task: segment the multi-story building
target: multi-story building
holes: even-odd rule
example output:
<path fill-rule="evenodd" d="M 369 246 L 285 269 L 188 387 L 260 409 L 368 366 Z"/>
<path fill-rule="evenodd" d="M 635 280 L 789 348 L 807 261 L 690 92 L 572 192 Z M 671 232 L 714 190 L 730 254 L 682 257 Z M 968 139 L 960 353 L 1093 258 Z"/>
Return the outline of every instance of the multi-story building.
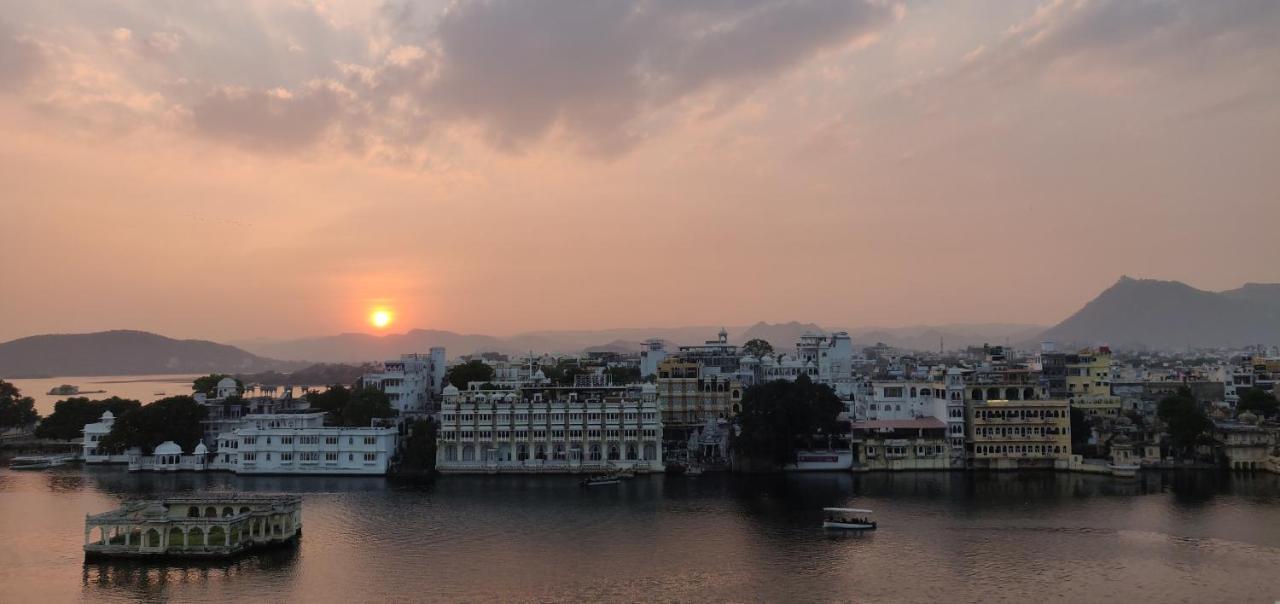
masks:
<path fill-rule="evenodd" d="M 90 464 L 103 463 L 127 463 L 132 455 L 137 455 L 139 451 L 133 450 L 120 454 L 111 454 L 98 450 L 98 443 L 109 434 L 115 422 L 115 416 L 109 409 L 102 414 L 99 422 L 86 424 L 83 429 L 82 457 L 85 462 Z"/>
<path fill-rule="evenodd" d="M 1242 413 L 1237 420 L 1214 420 L 1214 436 L 1216 453 L 1222 464 L 1232 470 L 1264 470 L 1275 449 L 1275 434 L 1257 425 L 1257 417 L 1250 413 Z"/>
<path fill-rule="evenodd" d="M 700 361 L 671 357 L 659 364 L 656 382 L 657 403 L 661 410 L 663 425 L 670 432 L 684 430 L 678 435 L 669 435 L 683 442 L 687 440 L 687 429 L 702 426 L 710 419 L 729 418 L 740 412 L 744 388 L 736 376 L 721 374 L 717 368 L 704 366 Z"/>
<path fill-rule="evenodd" d="M 946 423 L 934 416 L 912 419 L 884 420 L 872 420 L 856 422 L 852 425 L 852 444 L 858 469 L 899 471 L 910 470 L 941 470 L 955 467 L 951 459 Z"/>
<path fill-rule="evenodd" d="M 737 346 L 727 343 L 728 333 L 722 328 L 716 340 L 707 340 L 701 345 L 693 345 L 679 346 L 676 355 L 683 360 L 698 363 L 709 370 L 713 368 L 721 374 L 733 374 L 738 372 L 740 355 Z"/>
<path fill-rule="evenodd" d="M 943 419 L 948 416 L 948 403 L 946 384 L 940 382 L 926 381 L 873 380 L 865 385 L 859 394 L 855 395 L 855 409 L 854 416 L 860 420 L 876 421 L 881 420 L 904 420 L 930 417 Z"/>
<path fill-rule="evenodd" d="M 1086 349 L 1066 356 L 1065 361 L 1067 393 L 1066 397 L 1073 408 L 1081 409 L 1086 416 L 1114 419 L 1119 416 L 1122 406 L 1122 399 L 1114 394 L 1112 386 L 1114 377 L 1112 351 L 1106 346 L 1095 349 Z"/>
<path fill-rule="evenodd" d="M 968 429 L 969 450 L 973 467 L 977 469 L 995 469 L 1066 468 L 1070 460 L 1071 452 L 1069 403 L 1064 400 L 987 400 L 975 401 L 969 406 Z"/>
<path fill-rule="evenodd" d="M 660 339 L 654 338 L 645 341 L 642 346 L 639 363 L 640 369 L 640 375 L 642 379 L 651 376 L 656 375 L 659 364 L 668 356 L 666 351 L 664 342 Z"/>
<path fill-rule="evenodd" d="M 210 468 L 228 470 L 241 474 L 352 474 L 385 475 L 398 446 L 398 430 L 394 427 L 325 427 L 323 412 L 249 414 L 234 431 L 220 435 Z"/>
<path fill-rule="evenodd" d="M 585 472 L 627 468 L 642 472 L 654 472 L 663 470 L 663 425 L 658 406 L 656 386 L 647 384 L 633 387 L 568 388 L 540 388 L 528 390 L 460 390 L 450 385 L 445 388 L 439 419 L 436 469 L 444 473 L 504 473 Z"/>
<path fill-rule="evenodd" d="M 442 347 L 433 347 L 428 354 L 403 354 L 399 359 L 385 361 L 380 372 L 365 374 L 360 380 L 365 387 L 381 389 L 386 394 L 392 406 L 402 414 L 429 414 L 435 412 L 435 404 L 443 387 L 446 370 L 446 350 Z"/>

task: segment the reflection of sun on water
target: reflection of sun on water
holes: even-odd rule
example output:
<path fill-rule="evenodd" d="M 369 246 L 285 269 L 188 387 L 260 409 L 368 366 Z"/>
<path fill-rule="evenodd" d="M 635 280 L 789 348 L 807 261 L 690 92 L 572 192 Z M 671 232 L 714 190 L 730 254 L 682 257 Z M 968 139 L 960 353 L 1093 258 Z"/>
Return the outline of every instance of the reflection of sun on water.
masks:
<path fill-rule="evenodd" d="M 373 310 L 369 318 L 370 323 L 376 328 L 381 329 L 385 328 L 390 325 L 393 320 L 393 316 L 391 311 L 383 308 Z"/>

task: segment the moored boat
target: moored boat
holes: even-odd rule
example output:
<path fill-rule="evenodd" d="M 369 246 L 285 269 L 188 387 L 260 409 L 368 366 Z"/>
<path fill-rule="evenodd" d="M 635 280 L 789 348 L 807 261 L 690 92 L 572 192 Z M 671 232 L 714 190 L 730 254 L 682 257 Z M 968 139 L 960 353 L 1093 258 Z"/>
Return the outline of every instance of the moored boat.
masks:
<path fill-rule="evenodd" d="M 601 475 L 593 476 L 583 479 L 579 484 L 584 487 L 617 484 L 621 483 L 621 477 L 615 474 L 608 474 L 606 475 Z"/>
<path fill-rule="evenodd" d="M 10 461 L 9 468 L 12 470 L 40 470 L 62 465 L 71 460 L 70 456 L 51 455 L 35 455 L 31 456 L 15 456 Z"/>
<path fill-rule="evenodd" d="M 878 527 L 873 517 L 873 511 L 865 509 L 828 507 L 823 509 L 824 517 L 823 527 L 828 528 L 852 530 L 874 530 Z"/>

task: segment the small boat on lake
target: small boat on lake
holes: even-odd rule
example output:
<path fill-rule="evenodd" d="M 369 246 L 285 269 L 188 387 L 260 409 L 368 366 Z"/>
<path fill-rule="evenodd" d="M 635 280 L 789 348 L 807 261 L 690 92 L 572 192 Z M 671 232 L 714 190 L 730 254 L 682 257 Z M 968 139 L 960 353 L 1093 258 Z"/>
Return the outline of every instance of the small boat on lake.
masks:
<path fill-rule="evenodd" d="M 617 484 L 621 483 L 621 477 L 616 474 L 607 474 L 603 475 L 592 476 L 584 479 L 579 484 L 584 487 Z"/>
<path fill-rule="evenodd" d="M 11 458 L 9 466 L 10 470 L 41 470 L 63 465 L 73 459 L 73 456 L 63 455 L 34 455 L 30 456 L 16 456 Z"/>
<path fill-rule="evenodd" d="M 865 509 L 828 507 L 823 509 L 824 517 L 823 528 L 854 530 L 875 530 L 877 525 L 873 518 L 873 511 Z"/>
<path fill-rule="evenodd" d="M 81 392 L 77 386 L 67 384 L 63 384 L 50 389 L 47 394 L 52 395 L 63 396 L 80 394 Z"/>

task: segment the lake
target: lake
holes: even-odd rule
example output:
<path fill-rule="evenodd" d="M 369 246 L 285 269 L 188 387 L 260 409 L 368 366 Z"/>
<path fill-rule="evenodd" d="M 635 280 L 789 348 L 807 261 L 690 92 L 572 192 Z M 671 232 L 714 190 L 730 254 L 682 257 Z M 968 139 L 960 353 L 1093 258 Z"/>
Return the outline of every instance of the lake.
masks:
<path fill-rule="evenodd" d="M 51 414 L 56 402 L 76 395 L 95 400 L 117 396 L 122 398 L 138 400 L 144 404 L 169 396 L 192 394 L 191 384 L 198 375 L 144 375 L 140 376 L 110 376 L 64 377 L 24 379 L 5 379 L 17 387 L 23 395 L 33 397 L 37 411 L 43 416 Z M 69 395 L 53 395 L 47 394 L 51 389 L 64 384 L 76 386 L 85 394 Z M 92 391 L 106 391 L 99 393 L 88 393 Z"/>
<path fill-rule="evenodd" d="M 580 488 L 570 476 L 446 476 L 430 487 L 395 487 L 379 478 L 315 477 L 240 477 L 223 473 L 162 475 L 130 474 L 121 467 L 64 467 L 42 472 L 0 471 L 0 583 L 7 601 L 352 601 L 870 601 L 1051 601 L 1272 602 L 1280 597 L 1280 475 L 1150 474 L 1128 481 L 1108 477 L 1049 473 L 1017 474 L 921 473 L 853 475 L 839 473 L 760 477 L 707 474 L 696 477 L 643 476 L 612 487 Z M 83 515 L 112 509 L 125 499 L 179 493 L 237 491 L 302 493 L 304 535 L 297 549 L 252 555 L 228 563 L 82 563 Z M 863 506 L 877 511 L 881 530 L 859 536 L 827 531 L 819 527 L 822 506 Z"/>

